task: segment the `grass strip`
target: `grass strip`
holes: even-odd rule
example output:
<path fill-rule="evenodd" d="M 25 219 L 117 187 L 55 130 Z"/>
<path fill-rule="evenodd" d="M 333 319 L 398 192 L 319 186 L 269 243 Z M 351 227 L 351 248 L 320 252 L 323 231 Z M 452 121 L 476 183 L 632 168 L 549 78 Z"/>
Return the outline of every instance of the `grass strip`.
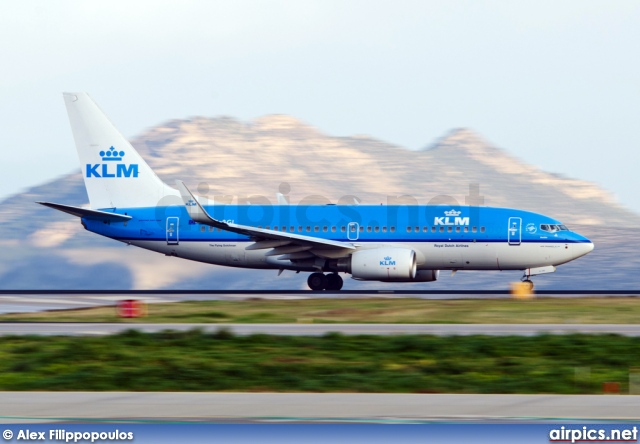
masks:
<path fill-rule="evenodd" d="M 630 374 L 640 370 L 640 338 L 611 335 L 543 335 L 532 337 L 455 336 L 443 337 L 424 335 L 378 336 L 346 336 L 334 333 L 319 337 L 297 337 L 264 335 L 236 336 L 224 330 L 209 334 L 199 330 L 150 334 L 131 330 L 117 335 L 100 337 L 71 337 L 9 336 L 0 339 L 0 390 L 143 391 L 235 391 L 439 393 L 601 393 L 604 382 L 617 382 L 622 393 L 629 392 Z"/>

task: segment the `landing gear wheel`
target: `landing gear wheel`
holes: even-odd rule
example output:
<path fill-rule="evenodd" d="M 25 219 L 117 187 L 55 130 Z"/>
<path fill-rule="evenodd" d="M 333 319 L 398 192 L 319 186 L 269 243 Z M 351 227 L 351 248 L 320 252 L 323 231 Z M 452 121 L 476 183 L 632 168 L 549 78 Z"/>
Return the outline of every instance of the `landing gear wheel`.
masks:
<path fill-rule="evenodd" d="M 326 275 L 327 281 L 327 283 L 326 290 L 335 291 L 339 291 L 343 286 L 343 280 L 337 273 L 334 273 Z"/>
<path fill-rule="evenodd" d="M 321 273 L 312 273 L 308 278 L 307 282 L 310 289 L 314 291 L 320 291 L 324 290 L 327 286 L 328 281 L 326 276 Z"/>
<path fill-rule="evenodd" d="M 527 279 L 522 281 L 522 282 L 528 286 L 528 290 L 531 291 L 532 291 L 534 287 L 534 284 L 531 280 Z"/>

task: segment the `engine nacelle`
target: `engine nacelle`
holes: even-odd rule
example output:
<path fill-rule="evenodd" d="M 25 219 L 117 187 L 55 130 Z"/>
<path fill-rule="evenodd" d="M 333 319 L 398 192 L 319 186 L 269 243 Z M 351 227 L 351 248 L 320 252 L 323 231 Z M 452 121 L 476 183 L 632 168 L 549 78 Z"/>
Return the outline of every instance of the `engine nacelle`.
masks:
<path fill-rule="evenodd" d="M 418 270 L 414 278 L 408 279 L 398 279 L 384 280 L 390 282 L 432 282 L 437 280 L 439 276 L 439 270 Z"/>
<path fill-rule="evenodd" d="M 392 281 L 399 281 L 403 280 L 412 281 L 416 276 L 416 255 L 413 250 L 401 248 L 376 248 L 378 249 L 361 250 L 352 254 L 350 264 L 350 271 L 354 279 L 365 280 Z"/>

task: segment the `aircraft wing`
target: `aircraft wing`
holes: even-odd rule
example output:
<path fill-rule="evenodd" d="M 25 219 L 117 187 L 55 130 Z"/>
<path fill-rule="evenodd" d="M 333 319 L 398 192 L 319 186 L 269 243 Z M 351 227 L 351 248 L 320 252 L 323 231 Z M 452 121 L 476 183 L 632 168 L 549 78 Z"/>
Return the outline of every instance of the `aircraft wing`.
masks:
<path fill-rule="evenodd" d="M 89 209 L 67 205 L 39 201 L 36 203 L 64 212 L 79 217 L 87 217 L 99 220 L 107 220 L 111 222 L 125 222 L 131 219 L 131 216 L 97 210 Z"/>
<path fill-rule="evenodd" d="M 353 244 L 291 233 L 258 228 L 244 225 L 222 222 L 211 217 L 181 180 L 177 180 L 176 184 L 186 207 L 188 213 L 192 220 L 201 224 L 212 226 L 227 231 L 233 232 L 251 237 L 251 238 L 257 242 L 246 249 L 260 249 L 273 248 L 282 253 L 290 253 L 306 251 L 314 249 L 323 250 L 355 250 L 356 248 Z M 287 251 L 282 250 L 287 246 L 299 246 L 300 248 Z"/>

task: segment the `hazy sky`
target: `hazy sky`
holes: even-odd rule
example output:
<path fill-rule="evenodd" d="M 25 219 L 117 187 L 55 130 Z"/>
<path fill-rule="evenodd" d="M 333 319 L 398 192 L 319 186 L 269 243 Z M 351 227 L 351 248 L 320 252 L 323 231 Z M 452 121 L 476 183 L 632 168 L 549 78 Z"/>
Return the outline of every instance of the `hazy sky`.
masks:
<path fill-rule="evenodd" d="M 273 113 L 290 114 L 334 136 L 366 134 L 412 149 L 423 148 L 455 127 L 470 127 L 499 147 L 545 170 L 598 183 L 615 194 L 621 203 L 640 213 L 640 2 L 634 1 L 335 1 L 114 1 L 4 1 L 0 7 L 0 139 L 3 155 L 0 172 L 0 198 L 79 168 L 62 98 L 61 91 L 87 91 L 127 137 L 135 136 L 146 128 L 177 117 L 230 115 L 246 120 Z"/>

